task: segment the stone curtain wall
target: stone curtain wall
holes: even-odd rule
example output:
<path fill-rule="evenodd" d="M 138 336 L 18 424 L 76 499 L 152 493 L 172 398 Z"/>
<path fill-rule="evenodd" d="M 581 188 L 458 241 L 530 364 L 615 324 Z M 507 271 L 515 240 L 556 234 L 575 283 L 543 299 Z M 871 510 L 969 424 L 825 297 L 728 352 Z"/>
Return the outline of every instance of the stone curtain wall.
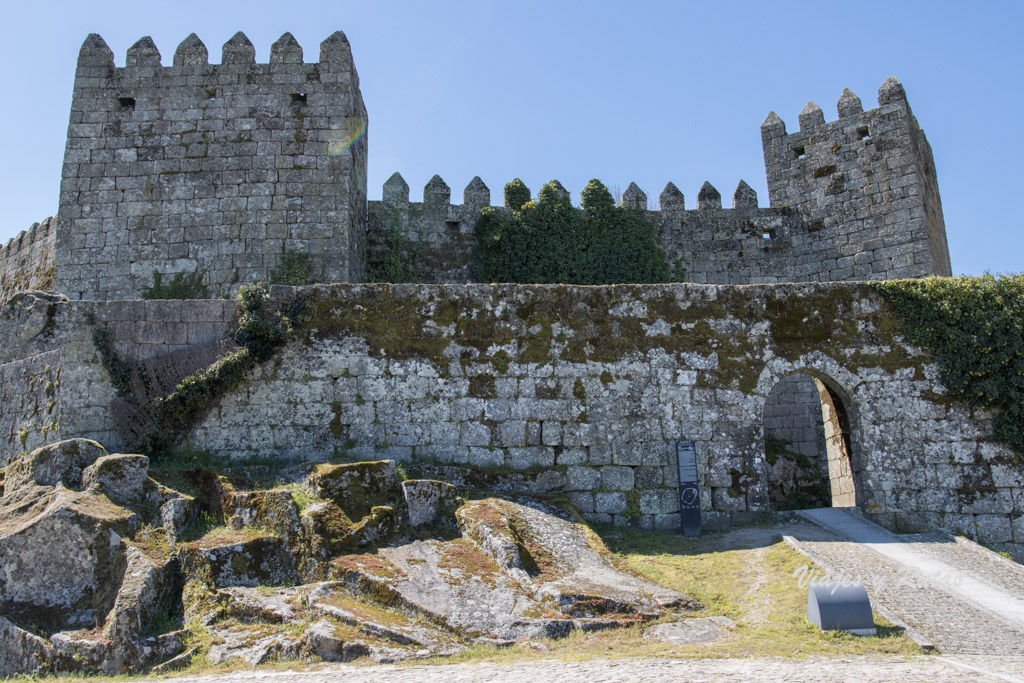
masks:
<path fill-rule="evenodd" d="M 246 386 L 222 399 L 190 434 L 186 446 L 237 458 L 390 458 L 426 466 L 462 467 L 469 484 L 504 480 L 531 490 L 565 491 L 590 519 L 668 528 L 679 523 L 673 442 L 681 437 L 696 440 L 706 524 L 711 528 L 749 519 L 771 507 L 762 415 L 774 386 L 796 372 L 809 373 L 828 385 L 847 411 L 857 505 L 876 520 L 898 530 L 943 526 L 1019 555 L 1024 539 L 1020 501 L 1024 478 L 1009 449 L 992 441 L 991 414 L 949 400 L 930 354 L 904 344 L 898 326 L 870 285 L 807 284 L 747 287 L 684 285 L 591 287 L 537 286 L 406 286 L 350 285 L 273 290 L 283 306 L 299 295 L 308 298 L 297 338 L 250 376 Z M 0 327 L 14 350 L 0 360 L 62 349 L 63 367 L 57 405 L 61 438 L 85 436 L 117 449 L 109 409 L 114 392 L 92 340 L 89 312 L 110 329 L 119 352 L 138 359 L 224 338 L 236 327 L 232 302 L 45 302 L 0 308 Z M 167 335 L 179 326 L 189 330 L 184 339 Z"/>
<path fill-rule="evenodd" d="M 320 63 L 304 63 L 302 49 L 288 33 L 272 45 L 269 64 L 256 64 L 253 46 L 241 32 L 224 45 L 222 64 L 209 64 L 207 49 L 194 34 L 178 46 L 171 66 L 162 66 L 159 51 L 148 37 L 129 48 L 125 67 L 115 67 L 111 51 L 98 35 L 91 35 L 82 46 L 78 62 L 61 188 L 61 224 L 57 240 L 57 289 L 73 299 L 137 298 L 153 281 L 153 273 L 201 273 L 212 297 L 228 293 L 239 284 L 270 280 L 285 252 L 309 254 L 311 282 L 349 281 L 362 279 L 366 196 L 366 115 L 348 42 L 339 31 L 320 44 Z"/>
<path fill-rule="evenodd" d="M 33 224 L 29 230 L 20 232 L 17 236 L 9 240 L 0 250 L 0 304 L 4 303 L 17 293 L 30 290 L 51 290 L 54 285 L 54 248 L 56 236 L 56 218 L 50 217 L 39 223 Z"/>
<path fill-rule="evenodd" d="M 859 98 L 847 89 L 837 104 L 840 119 L 826 124 L 822 110 L 812 102 L 799 114 L 800 132 L 787 135 L 785 123 L 772 112 L 761 127 L 771 206 L 789 208 L 804 218 L 820 243 L 833 245 L 837 253 L 830 257 L 826 280 L 914 277 L 952 274 L 933 158 L 925 136 L 912 113 L 902 85 L 893 77 L 884 82 L 878 93 L 879 108 L 864 112 Z"/>
<path fill-rule="evenodd" d="M 207 345 L 230 337 L 237 327 L 234 302 L 219 300 L 165 301 L 64 302 L 29 296 L 14 300 L 0 309 L 0 337 L 10 342 L 0 353 L 2 368 L 44 367 L 59 368 L 58 363 L 37 361 L 58 353 L 64 367 L 73 369 L 62 373 L 57 392 L 46 400 L 54 400 L 59 410 L 59 432 L 63 438 L 81 437 L 95 439 L 114 451 L 122 447 L 111 416 L 111 404 L 115 398 L 114 389 L 93 338 L 94 321 L 108 331 L 113 348 L 124 357 L 142 361 L 183 349 Z M 5 440 L 0 446 L 4 454 L 22 451 L 21 444 L 5 430 Z M 28 412 L 14 401 L 9 413 L 14 420 L 22 419 L 38 401 L 29 406 Z M 29 385 L 15 381 L 7 393 L 13 396 Z M 45 386 L 37 381 L 33 386 L 36 393 Z M 32 393 L 19 400 L 33 402 Z M 44 420 L 34 431 L 39 432 L 48 422 Z M 6 400 L 2 415 L 9 415 Z"/>
<path fill-rule="evenodd" d="M 60 390 L 62 363 L 62 353 L 59 349 L 20 360 L 0 365 L 0 468 L 19 454 L 59 440 L 59 411 L 58 394 Z"/>
<path fill-rule="evenodd" d="M 758 208 L 756 192 L 741 181 L 734 194 L 732 208 L 722 208 L 721 194 L 707 182 L 698 193 L 697 208 L 686 210 L 684 196 L 671 182 L 659 197 L 659 211 L 644 211 L 655 229 L 675 279 L 700 284 L 759 284 L 789 282 L 855 280 L 902 277 L 909 273 L 891 253 L 880 248 L 875 260 L 875 245 L 884 243 L 880 232 L 869 240 L 859 225 L 853 228 L 861 242 L 852 243 L 846 227 L 839 226 L 826 230 L 785 208 Z M 430 283 L 466 283 L 474 281 L 470 267 L 475 241 L 474 227 L 481 207 L 489 205 L 490 192 L 477 177 L 466 189 L 464 204 L 451 204 L 449 187 L 436 175 L 424 189 L 424 202 L 409 202 L 409 187 L 397 173 L 384 185 L 383 200 L 368 202 L 368 260 L 380 259 L 397 244 L 400 260 L 411 265 L 413 280 Z M 623 204 L 646 210 L 647 196 L 634 185 L 633 195 L 623 195 Z M 930 249 L 928 240 L 911 241 L 908 236 L 902 249 L 910 252 Z M 918 269 L 914 275 L 932 274 L 926 269 Z M 864 248 L 869 256 L 855 256 Z M 858 267 L 858 259 L 870 267 Z"/>
<path fill-rule="evenodd" d="M 668 527 L 678 523 L 673 441 L 696 440 L 706 521 L 712 526 L 748 519 L 770 506 L 762 418 L 765 402 L 776 384 L 799 370 L 816 376 L 842 400 L 850 424 L 851 460 L 859 507 L 889 528 L 916 529 L 940 525 L 1010 550 L 1024 540 L 1019 497 L 1024 480 L 1009 448 L 992 441 L 991 414 L 949 401 L 930 355 L 904 343 L 882 300 L 868 285 L 808 284 L 756 287 L 679 285 L 592 287 L 536 286 L 340 286 L 311 288 L 299 340 L 253 374 L 247 388 L 225 398 L 192 433 L 187 445 L 232 457 L 264 456 L 293 458 L 370 457 L 467 466 L 520 475 L 527 487 L 567 491 L 589 519 Z M 286 300 L 297 292 L 277 287 L 274 295 Z"/>
<path fill-rule="evenodd" d="M 464 190 L 463 204 L 451 204 L 451 190 L 443 180 L 435 175 L 423 189 L 423 202 L 409 202 L 410 188 L 400 174 L 394 173 L 383 187 L 382 201 L 368 201 L 367 262 L 381 262 L 391 254 L 408 265 L 409 273 L 415 281 L 427 283 L 468 283 L 473 281 L 470 267 L 476 238 L 474 228 L 481 209 L 490 205 L 490 191 L 477 176 Z"/>

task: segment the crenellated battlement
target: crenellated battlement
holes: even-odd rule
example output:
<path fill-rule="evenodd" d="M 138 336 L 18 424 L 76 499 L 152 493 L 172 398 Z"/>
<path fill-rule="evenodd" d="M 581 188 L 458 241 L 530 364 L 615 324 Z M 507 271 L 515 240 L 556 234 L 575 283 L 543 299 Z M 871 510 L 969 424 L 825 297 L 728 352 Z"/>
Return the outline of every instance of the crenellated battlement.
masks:
<path fill-rule="evenodd" d="M 239 31 L 221 46 L 220 63 L 211 63 L 209 49 L 195 33 L 183 39 L 168 60 L 148 35 L 129 47 L 120 68 L 100 35 L 90 34 L 79 54 L 61 188 L 60 225 L 55 237 L 56 288 L 73 299 L 139 298 L 160 277 L 199 273 L 207 296 L 225 296 L 246 282 L 282 282 L 285 263 L 307 262 L 302 275 L 311 283 L 389 279 L 438 283 L 473 281 L 470 269 L 479 210 L 491 205 L 491 191 L 479 177 L 473 178 L 453 204 L 452 188 L 437 174 L 426 183 L 417 201 L 411 201 L 408 183 L 397 173 L 386 181 L 379 201 L 366 201 L 367 117 L 348 39 L 338 31 L 320 43 L 319 61 L 307 62 L 302 47 L 289 32 L 273 43 L 265 62 L 259 62 L 252 42 Z M 657 232 L 675 278 L 701 283 L 757 283 L 911 277 L 951 272 L 932 152 L 910 109 L 903 86 L 892 77 L 879 88 L 877 108 L 865 111 L 859 97 L 847 88 L 835 104 L 839 119 L 829 121 L 813 101 L 801 111 L 795 133 L 772 111 L 761 126 L 769 193 L 767 208 L 758 204 L 757 192 L 741 179 L 729 199 L 707 181 L 697 191 L 691 208 L 677 186 L 669 181 L 655 201 L 634 182 L 619 197 L 622 206 L 644 211 Z"/>
<path fill-rule="evenodd" d="M 799 114 L 799 132 L 787 133 L 785 122 L 771 111 L 761 128 L 771 207 L 787 207 L 802 216 L 823 239 L 848 237 L 842 256 L 857 258 L 853 278 L 913 277 L 952 274 L 934 164 L 930 146 L 909 105 L 904 88 L 897 78 L 889 77 L 878 90 L 878 107 L 864 112 L 860 97 L 845 88 L 837 103 L 838 120 L 826 122 L 822 109 L 812 101 Z"/>
<path fill-rule="evenodd" d="M 35 289 L 52 289 L 54 270 L 54 248 L 56 236 L 56 217 L 49 217 L 38 223 L 34 223 L 27 231 L 22 231 L 0 248 L 0 304 L 6 301 L 12 296 L 20 292 Z"/>
<path fill-rule="evenodd" d="M 171 65 L 163 66 L 161 53 L 150 36 L 143 36 L 127 50 L 123 69 L 125 74 L 141 77 L 153 77 L 160 73 L 156 69 L 178 69 L 178 72 L 163 72 L 169 74 L 196 72 L 194 67 L 212 67 L 217 70 L 249 71 L 251 67 L 266 67 L 277 66 L 274 71 L 281 71 L 280 65 L 314 64 L 304 62 L 302 48 L 291 33 L 286 32 L 272 44 L 268 62 L 257 64 L 254 44 L 240 30 L 222 46 L 220 64 L 210 64 L 208 48 L 195 33 L 190 34 L 176 47 Z M 339 71 L 354 71 L 351 47 L 344 33 L 337 31 L 320 43 L 319 61 L 314 63 L 323 66 L 324 72 Z M 78 60 L 79 75 L 87 77 L 105 77 L 104 73 L 82 72 L 83 68 L 114 69 L 114 53 L 99 34 L 90 34 L 81 47 Z"/>
<path fill-rule="evenodd" d="M 695 208 L 687 209 L 685 195 L 670 181 L 658 197 L 658 209 L 648 209 L 648 195 L 634 182 L 620 196 L 619 205 L 644 211 L 656 231 L 674 274 L 685 281 L 713 284 L 765 283 L 804 280 L 854 279 L 854 259 L 840 256 L 836 235 L 822 231 L 786 207 L 759 207 L 757 192 L 741 179 L 733 192 L 731 207 L 724 208 L 721 193 L 708 181 L 698 190 Z M 478 176 L 465 187 L 462 204 L 451 204 L 451 189 L 437 174 L 426 183 L 419 202 L 410 201 L 410 187 L 398 172 L 384 183 L 381 200 L 368 202 L 368 261 L 381 260 L 389 250 L 398 250 L 402 261 L 416 266 L 408 275 L 422 282 L 473 282 L 470 265 L 475 241 L 474 227 L 481 208 L 490 205 L 490 190 Z M 571 194 L 559 181 L 553 181 L 561 193 Z"/>

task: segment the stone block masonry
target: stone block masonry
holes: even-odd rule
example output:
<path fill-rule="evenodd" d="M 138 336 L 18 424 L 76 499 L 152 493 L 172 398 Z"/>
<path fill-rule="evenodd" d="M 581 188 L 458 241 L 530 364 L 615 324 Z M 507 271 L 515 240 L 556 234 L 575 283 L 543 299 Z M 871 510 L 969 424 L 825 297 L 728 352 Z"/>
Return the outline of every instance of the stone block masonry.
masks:
<path fill-rule="evenodd" d="M 0 305 L 18 293 L 31 290 L 52 290 L 54 286 L 54 252 L 56 236 L 56 218 L 50 217 L 40 223 L 36 223 L 7 242 L 0 250 Z"/>
<path fill-rule="evenodd" d="M 1022 473 L 1009 448 L 993 441 L 991 414 L 949 400 L 931 355 L 903 342 L 885 304 L 869 284 L 801 284 L 739 287 L 684 285 L 588 287 L 543 286 L 349 285 L 273 291 L 284 306 L 296 295 L 307 299 L 297 339 L 251 375 L 246 387 L 224 398 L 188 436 L 187 446 L 234 458 L 384 458 L 514 476 L 524 489 L 564 491 L 591 520 L 669 528 L 679 523 L 674 440 L 696 441 L 706 523 L 711 527 L 748 520 L 771 507 L 772 473 L 766 458 L 763 415 L 774 387 L 799 372 L 821 381 L 842 406 L 857 506 L 891 528 L 917 529 L 940 525 L 974 535 L 996 546 L 1024 541 L 1014 535 Z"/>
<path fill-rule="evenodd" d="M 838 102 L 840 120 L 826 124 L 822 110 L 811 102 L 800 116 L 800 131 L 787 136 L 785 124 L 772 112 L 761 127 L 771 206 L 759 208 L 756 192 L 741 179 L 733 195 L 731 208 L 724 208 L 721 193 L 708 182 L 699 189 L 695 209 L 687 210 L 684 194 L 670 181 L 658 197 L 658 211 L 648 210 L 648 196 L 632 182 L 622 195 L 621 205 L 644 211 L 656 231 L 675 280 L 713 284 L 755 284 L 810 281 L 844 281 L 952 274 L 935 169 L 930 146 L 910 109 L 902 85 L 892 77 L 879 88 L 879 108 L 863 112 L 859 98 L 846 89 Z M 490 189 L 477 177 L 465 188 L 463 204 L 451 204 L 449 186 L 437 175 L 424 188 L 422 202 L 410 202 L 408 184 L 397 172 L 385 183 L 381 201 L 368 202 L 368 259 L 380 261 L 389 255 L 409 264 L 411 280 L 434 283 L 470 283 L 475 224 L 481 207 L 490 205 Z"/>
<path fill-rule="evenodd" d="M 193 34 L 179 45 L 170 66 L 163 66 L 159 52 L 148 36 L 129 48 L 125 67 L 115 67 L 112 52 L 95 33 L 85 40 L 79 55 L 61 186 L 61 208 L 56 250 L 56 289 L 73 299 L 137 298 L 153 281 L 153 274 L 201 273 L 211 297 L 227 294 L 240 284 L 272 280 L 286 253 L 304 254 L 309 260 L 308 281 L 346 281 L 362 279 L 366 192 L 366 115 L 348 41 L 339 31 L 321 43 L 319 63 L 304 63 L 302 49 L 287 32 L 272 46 L 269 64 L 256 64 L 253 44 L 240 32 L 224 45 L 221 64 L 209 64 L 206 46 Z"/>
<path fill-rule="evenodd" d="M 827 280 L 914 277 L 952 274 L 932 149 L 912 112 L 902 84 L 892 76 L 878 90 L 878 108 L 863 112 L 861 100 L 847 88 L 836 104 L 840 119 L 826 124 L 822 110 L 810 101 L 799 117 L 800 132 L 787 135 L 785 123 L 772 112 L 761 128 L 771 207 L 786 207 L 802 217 L 823 243 L 833 242 L 836 260 L 828 272 Z"/>
<path fill-rule="evenodd" d="M 6 465 L 11 459 L 19 454 L 59 440 L 59 396 L 61 373 L 63 362 L 61 349 L 39 354 L 26 359 L 0 365 L 0 467 Z"/>

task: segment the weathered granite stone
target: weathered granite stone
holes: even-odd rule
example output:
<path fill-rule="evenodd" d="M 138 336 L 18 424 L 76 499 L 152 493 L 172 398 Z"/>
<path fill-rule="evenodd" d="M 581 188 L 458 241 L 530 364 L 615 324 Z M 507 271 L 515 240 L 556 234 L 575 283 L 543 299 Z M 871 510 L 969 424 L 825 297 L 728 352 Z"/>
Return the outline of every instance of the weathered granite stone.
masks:
<path fill-rule="evenodd" d="M 431 480 L 406 480 L 401 483 L 402 490 L 410 525 L 415 527 L 440 521 L 439 515 L 446 507 L 453 513 L 458 497 L 457 489 L 452 485 L 446 482 Z"/>
<path fill-rule="evenodd" d="M 29 675 L 33 674 L 40 670 L 45 670 L 46 664 L 50 657 L 52 648 L 48 641 L 17 626 L 4 617 L 0 615 L 0 671 L 4 676 Z"/>
<path fill-rule="evenodd" d="M 97 442 L 84 439 L 71 439 L 39 448 L 13 461 L 6 469 L 5 492 L 12 493 L 27 485 L 35 484 L 45 486 L 54 486 L 60 484 L 68 488 L 78 489 L 82 486 L 83 472 L 99 458 L 106 456 L 106 450 Z"/>
<path fill-rule="evenodd" d="M 142 455 L 129 455 L 115 454 L 100 457 L 82 472 L 82 486 L 87 488 L 95 486 L 113 499 L 122 502 L 132 502 L 142 498 L 144 486 L 148 478 L 149 457 Z"/>
<path fill-rule="evenodd" d="M 0 501 L 0 565 L 5 569 L 0 575 L 0 607 L 9 618 L 23 617 L 51 628 L 72 624 L 93 624 L 103 619 L 114 601 L 125 567 L 125 547 L 122 539 L 130 535 L 139 523 L 135 513 L 111 504 L 105 497 L 88 492 L 69 491 L 59 485 L 54 489 L 29 484 L 5 495 Z"/>
<path fill-rule="evenodd" d="M 264 532 L 243 530 L 215 533 L 186 545 L 182 562 L 186 575 L 208 576 L 215 587 L 273 585 L 288 581 L 293 581 L 297 578 L 287 546 L 281 538 Z"/>

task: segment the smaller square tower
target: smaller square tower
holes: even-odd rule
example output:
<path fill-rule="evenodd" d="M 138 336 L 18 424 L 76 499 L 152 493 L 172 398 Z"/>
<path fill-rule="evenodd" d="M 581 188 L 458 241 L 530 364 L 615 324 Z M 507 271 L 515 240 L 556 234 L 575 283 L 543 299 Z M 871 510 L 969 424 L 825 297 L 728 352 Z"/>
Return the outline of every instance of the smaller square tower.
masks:
<path fill-rule="evenodd" d="M 860 99 L 847 88 L 838 101 L 838 121 L 826 122 L 821 109 L 811 101 L 799 115 L 800 131 L 787 135 L 785 123 L 772 111 L 761 127 L 770 203 L 771 207 L 787 207 L 803 217 L 822 244 L 834 244 L 839 255 L 838 271 L 845 275 L 852 270 L 854 280 L 952 274 L 936 174 L 931 148 L 909 105 L 902 84 L 892 76 L 878 90 L 878 108 L 863 112 Z"/>

